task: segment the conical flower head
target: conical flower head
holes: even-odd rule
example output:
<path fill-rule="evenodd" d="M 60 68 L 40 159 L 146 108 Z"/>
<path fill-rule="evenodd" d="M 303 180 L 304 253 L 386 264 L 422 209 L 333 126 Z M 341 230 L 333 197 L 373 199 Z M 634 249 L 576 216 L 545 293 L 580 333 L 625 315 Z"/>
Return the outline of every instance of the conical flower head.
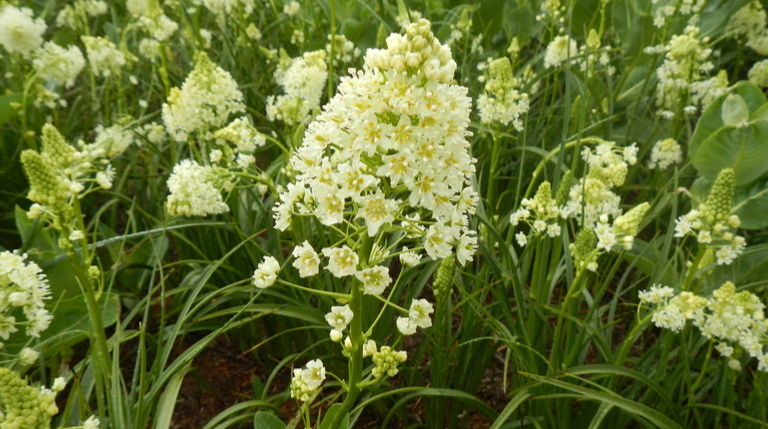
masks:
<path fill-rule="evenodd" d="M 471 188 L 469 179 L 474 172 L 474 160 L 469 153 L 468 131 L 470 103 L 466 88 L 451 83 L 455 66 L 447 46 L 440 45 L 431 32 L 429 21 L 421 20 L 408 26 L 404 35 L 394 34 L 387 39 L 387 49 L 373 49 L 368 51 L 364 68 L 341 80 L 337 93 L 308 127 L 302 144 L 290 160 L 297 178 L 280 197 L 275 213 L 278 228 L 287 229 L 293 212 L 312 213 L 325 225 L 339 224 L 346 219 L 361 228 L 366 227 L 370 236 L 397 230 L 405 231 L 411 236 L 424 238 L 427 234 L 424 223 L 430 224 L 431 244 L 438 240 L 440 245 L 426 245 L 428 254 L 434 258 L 445 257 L 461 238 L 469 234 L 467 216 L 473 212 L 477 197 Z M 379 207 L 385 207 L 389 215 L 383 216 Z"/>
<path fill-rule="evenodd" d="M 730 212 L 732 207 L 735 189 L 735 171 L 731 168 L 725 168 L 717 176 L 704 207 L 700 210 L 708 223 L 713 224 L 719 221 L 725 221 L 730 216 Z"/>
<path fill-rule="evenodd" d="M 45 124 L 42 129 L 42 146 L 43 148 L 42 155 L 46 163 L 55 169 L 64 169 L 73 165 L 78 158 L 76 149 L 70 145 L 56 128 L 50 124 Z"/>
<path fill-rule="evenodd" d="M 30 182 L 30 190 L 28 196 L 30 200 L 44 206 L 55 206 L 66 201 L 71 195 L 68 185 L 53 171 L 51 167 L 43 158 L 40 154 L 33 150 L 24 150 L 21 155 L 21 159 L 24 170 Z"/>

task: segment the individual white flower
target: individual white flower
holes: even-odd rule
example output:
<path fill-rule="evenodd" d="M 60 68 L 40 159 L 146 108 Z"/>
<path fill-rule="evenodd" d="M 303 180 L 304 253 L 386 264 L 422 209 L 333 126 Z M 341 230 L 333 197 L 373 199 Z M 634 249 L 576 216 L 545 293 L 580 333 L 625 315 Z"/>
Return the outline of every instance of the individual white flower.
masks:
<path fill-rule="evenodd" d="M 392 281 L 387 268 L 382 266 L 377 266 L 373 267 L 367 268 L 355 273 L 356 278 L 363 283 L 364 290 L 364 294 L 376 295 L 380 295 Z"/>
<path fill-rule="evenodd" d="M 326 321 L 337 331 L 343 331 L 351 321 L 354 315 L 348 304 L 343 306 L 331 306 L 331 312 L 327 313 L 325 316 Z"/>
<path fill-rule="evenodd" d="M 419 264 L 421 260 L 421 256 L 414 251 L 409 251 L 407 247 L 404 246 L 402 252 L 399 256 L 401 262 L 406 266 L 411 267 L 415 266 Z"/>
<path fill-rule="evenodd" d="M 326 268 L 336 277 L 341 277 L 353 275 L 357 272 L 357 265 L 359 261 L 359 257 L 352 249 L 345 245 L 337 248 L 326 248 L 322 249 L 322 254 L 329 258 L 328 264 Z"/>
<path fill-rule="evenodd" d="M 293 16 L 297 15 L 301 8 L 301 6 L 299 2 L 295 0 L 291 0 L 290 2 L 286 3 L 283 7 L 283 13 L 284 13 L 289 16 Z"/>
<path fill-rule="evenodd" d="M 27 8 L 19 8 L 9 5 L 5 5 L 0 11 L 0 43 L 9 53 L 18 52 L 24 56 L 27 57 L 43 43 L 43 34 L 47 27 L 44 21 L 39 18 L 35 18 L 31 9 Z"/>
<path fill-rule="evenodd" d="M 36 361 L 39 357 L 39 353 L 33 349 L 28 347 L 24 347 L 19 354 L 19 360 L 22 365 L 30 365 Z"/>
<path fill-rule="evenodd" d="M 318 255 L 309 242 L 305 240 L 302 244 L 295 247 L 292 253 L 295 259 L 296 258 L 292 265 L 299 270 L 299 275 L 302 277 L 307 277 L 315 275 L 319 272 L 319 268 L 320 260 Z"/>
<path fill-rule="evenodd" d="M 253 275 L 253 282 L 256 287 L 263 289 L 272 286 L 275 282 L 280 269 L 280 264 L 273 256 L 265 256 L 262 262 L 258 266 Z"/>
<path fill-rule="evenodd" d="M 400 333 L 405 336 L 413 335 L 416 332 L 417 326 L 410 317 L 398 317 L 396 320 L 396 325 Z"/>
<path fill-rule="evenodd" d="M 371 356 L 373 355 L 378 351 L 376 342 L 372 339 L 368 339 L 365 343 L 363 347 L 363 357 Z"/>
<path fill-rule="evenodd" d="M 412 300 L 412 302 L 409 311 L 409 317 L 417 327 L 426 328 L 433 326 L 430 314 L 434 312 L 433 304 L 424 299 Z"/>
<path fill-rule="evenodd" d="M 66 386 L 66 380 L 62 377 L 58 377 L 54 379 L 54 382 L 51 388 L 54 392 L 60 392 L 64 390 Z"/>
<path fill-rule="evenodd" d="M 99 429 L 100 427 L 100 422 L 98 418 L 94 415 L 91 415 L 83 424 L 83 429 Z"/>

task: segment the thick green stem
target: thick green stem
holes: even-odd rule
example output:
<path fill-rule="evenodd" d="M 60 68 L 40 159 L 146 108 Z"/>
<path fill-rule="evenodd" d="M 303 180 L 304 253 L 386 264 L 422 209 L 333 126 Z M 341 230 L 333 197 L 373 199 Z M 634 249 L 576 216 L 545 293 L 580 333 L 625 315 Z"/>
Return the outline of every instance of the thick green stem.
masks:
<path fill-rule="evenodd" d="M 349 353 L 347 392 L 341 408 L 335 416 L 331 424 L 330 428 L 338 428 L 343 418 L 352 408 L 356 402 L 360 392 L 360 384 L 362 380 L 363 348 L 365 337 L 363 327 L 363 283 L 357 279 L 353 279 L 351 287 L 349 306 L 353 314 L 349 327 L 349 336 L 352 344 Z M 368 262 L 375 240 L 364 233 L 364 238 L 359 249 L 359 254 L 360 259 L 364 264 Z"/>

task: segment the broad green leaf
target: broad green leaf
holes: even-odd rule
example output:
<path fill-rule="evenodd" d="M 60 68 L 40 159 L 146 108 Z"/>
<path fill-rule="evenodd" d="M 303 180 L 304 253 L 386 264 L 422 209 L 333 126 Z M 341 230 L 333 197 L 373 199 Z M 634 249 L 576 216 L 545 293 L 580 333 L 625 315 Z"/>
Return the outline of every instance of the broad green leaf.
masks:
<path fill-rule="evenodd" d="M 741 222 L 740 228 L 745 229 L 751 229 L 755 230 L 764 228 L 768 226 L 768 216 L 765 215 L 768 213 L 768 180 L 760 180 L 743 187 L 737 188 L 735 196 L 735 214 L 738 215 Z"/>
<path fill-rule="evenodd" d="M 286 426 L 282 421 L 273 414 L 269 412 L 264 411 L 260 411 L 254 414 L 254 429 L 284 429 Z"/>
<path fill-rule="evenodd" d="M 1 125 L 9 121 L 13 116 L 17 114 L 18 109 L 14 106 L 18 103 L 20 104 L 22 101 L 22 93 L 13 93 L 0 96 L 0 125 Z"/>
<path fill-rule="evenodd" d="M 693 166 L 706 178 L 713 180 L 722 169 L 732 167 L 736 173 L 736 185 L 740 186 L 751 182 L 768 172 L 768 121 L 756 121 L 741 127 L 723 126 L 703 141 L 692 159 Z"/>
<path fill-rule="evenodd" d="M 737 94 L 728 94 L 723 102 L 721 113 L 721 118 L 724 124 L 728 126 L 735 126 L 737 127 L 746 124 L 749 119 L 749 109 L 743 98 Z"/>
<path fill-rule="evenodd" d="M 336 403 L 329 408 L 326 413 L 318 429 L 348 429 L 350 424 L 349 417 L 349 413 L 343 416 L 339 426 L 333 427 L 331 425 L 337 414 L 341 413 L 342 404 Z"/>
<path fill-rule="evenodd" d="M 716 131 L 725 125 L 722 119 L 722 109 L 723 103 L 727 95 L 720 96 L 706 108 L 698 122 L 694 132 L 688 144 L 688 150 L 689 158 L 693 159 L 698 151 L 699 147 L 703 142 L 706 139 Z M 741 81 L 736 84 L 729 94 L 738 94 L 746 104 L 750 112 L 756 111 L 768 102 L 762 91 L 753 84 L 747 81 Z"/>

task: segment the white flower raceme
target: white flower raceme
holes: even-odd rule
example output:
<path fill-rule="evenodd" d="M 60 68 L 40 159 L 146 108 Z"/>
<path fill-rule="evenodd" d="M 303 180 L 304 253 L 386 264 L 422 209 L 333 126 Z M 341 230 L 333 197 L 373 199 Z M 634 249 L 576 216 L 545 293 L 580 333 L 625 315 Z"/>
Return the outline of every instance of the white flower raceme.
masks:
<path fill-rule="evenodd" d="M 253 275 L 253 282 L 256 287 L 263 289 L 272 286 L 277 279 L 277 276 L 280 270 L 280 264 L 273 256 L 266 256 L 258 266 Z"/>
<path fill-rule="evenodd" d="M 26 261 L 26 255 L 21 255 L 3 250 L 0 254 L 0 339 L 5 340 L 20 327 L 25 327 L 26 336 L 38 338 L 41 332 L 47 328 L 52 318 L 45 308 L 44 301 L 50 298 L 50 291 L 47 279 L 38 265 L 33 262 Z M 17 313 L 15 309 L 20 309 L 26 320 L 16 320 Z M 26 352 L 26 358 L 31 359 L 30 353 Z"/>
<path fill-rule="evenodd" d="M 0 44 L 9 52 L 18 52 L 24 56 L 28 56 L 34 51 L 42 45 L 43 39 L 42 35 L 45 31 L 47 27 L 44 21 L 39 18 L 34 18 L 32 10 L 25 8 L 19 8 L 9 5 L 5 5 L 0 10 Z"/>
<path fill-rule="evenodd" d="M 424 247 L 427 254 L 434 258 L 447 257 L 461 242 L 463 263 L 470 260 L 475 247 L 473 232 L 469 230 L 468 216 L 473 213 L 477 196 L 470 186 L 470 178 L 474 171 L 474 160 L 469 154 L 468 131 L 470 103 L 466 88 L 451 84 L 456 65 L 450 55 L 450 49 L 435 39 L 425 19 L 408 26 L 404 35 L 394 34 L 387 39 L 387 49 L 371 49 L 366 54 L 364 68 L 341 80 L 337 94 L 324 108 L 322 113 L 308 126 L 302 146 L 297 149 L 291 161 L 297 179 L 281 195 L 275 210 L 276 226 L 283 231 L 291 225 L 293 212 L 314 214 L 324 225 L 334 225 L 346 220 L 365 228 L 370 237 L 402 230 L 407 236 L 420 241 L 415 247 Z M 353 274 L 358 270 L 348 263 L 346 273 Z M 337 263 L 328 263 L 336 270 Z"/>
<path fill-rule="evenodd" d="M 545 68 L 550 68 L 557 67 L 578 55 L 579 51 L 577 42 L 568 36 L 566 35 L 555 37 L 546 48 L 544 59 L 544 64 Z"/>
<path fill-rule="evenodd" d="M 185 142 L 191 134 L 199 134 L 204 138 L 208 138 L 211 131 L 221 128 L 226 124 L 230 115 L 244 111 L 243 96 L 231 75 L 213 63 L 205 53 L 200 52 L 195 55 L 195 67 L 180 88 L 172 88 L 167 103 L 162 106 L 162 116 L 167 132 L 175 141 Z"/>
<path fill-rule="evenodd" d="M 518 80 L 513 76 L 511 64 L 508 58 L 504 57 L 493 61 L 488 66 L 490 76 L 486 83 L 484 93 L 480 95 L 477 101 L 478 110 L 480 114 L 481 122 L 486 123 L 497 121 L 506 126 L 511 122 L 517 131 L 523 130 L 522 116 L 529 111 L 529 95 L 521 92 L 518 89 Z"/>
<path fill-rule="evenodd" d="M 656 143 L 652 149 L 651 156 L 649 163 L 649 168 L 653 169 L 657 168 L 661 169 L 665 169 L 671 165 L 682 162 L 682 150 L 680 144 L 672 138 L 667 138 Z"/>
<path fill-rule="evenodd" d="M 42 47 L 34 53 L 33 66 L 38 75 L 44 80 L 59 85 L 63 85 L 68 88 L 73 85 L 75 79 L 85 66 L 85 59 L 80 49 L 75 46 L 71 46 L 67 48 L 62 47 L 53 42 L 45 42 Z"/>
<path fill-rule="evenodd" d="M 267 116 L 271 121 L 280 120 L 289 125 L 309 122 L 312 110 L 319 107 L 321 97 L 327 80 L 326 50 L 320 50 L 305 53 L 300 57 L 295 58 L 284 68 L 279 67 L 275 72 L 275 81 L 283 88 L 284 94 L 276 96 L 272 95 L 267 98 Z"/>
<path fill-rule="evenodd" d="M 658 78 L 656 97 L 656 104 L 661 109 L 661 114 L 666 117 L 675 116 L 676 110 L 685 108 L 688 113 L 695 112 L 698 106 L 705 107 L 718 96 L 722 94 L 727 90 L 728 84 L 727 74 L 720 73 L 709 80 L 706 75 L 715 67 L 709 59 L 712 54 L 712 49 L 705 47 L 710 40 L 706 37 L 699 39 L 700 30 L 698 27 L 690 26 L 685 29 L 685 33 L 680 35 L 674 35 L 667 44 L 646 50 L 651 53 L 659 52 L 664 53 L 664 61 L 655 72 Z"/>
<path fill-rule="evenodd" d="M 176 216 L 203 216 L 228 212 L 229 208 L 222 200 L 221 190 L 231 190 L 233 184 L 229 179 L 228 171 L 218 167 L 202 166 L 191 160 L 183 160 L 175 166 L 167 184 L 170 192 L 166 204 L 168 214 Z"/>
<path fill-rule="evenodd" d="M 68 27 L 76 30 L 87 24 L 89 18 L 97 17 L 106 14 L 108 10 L 107 3 L 100 0 L 76 0 L 75 2 L 67 5 L 60 11 L 56 19 L 56 24 L 60 27 Z"/>

